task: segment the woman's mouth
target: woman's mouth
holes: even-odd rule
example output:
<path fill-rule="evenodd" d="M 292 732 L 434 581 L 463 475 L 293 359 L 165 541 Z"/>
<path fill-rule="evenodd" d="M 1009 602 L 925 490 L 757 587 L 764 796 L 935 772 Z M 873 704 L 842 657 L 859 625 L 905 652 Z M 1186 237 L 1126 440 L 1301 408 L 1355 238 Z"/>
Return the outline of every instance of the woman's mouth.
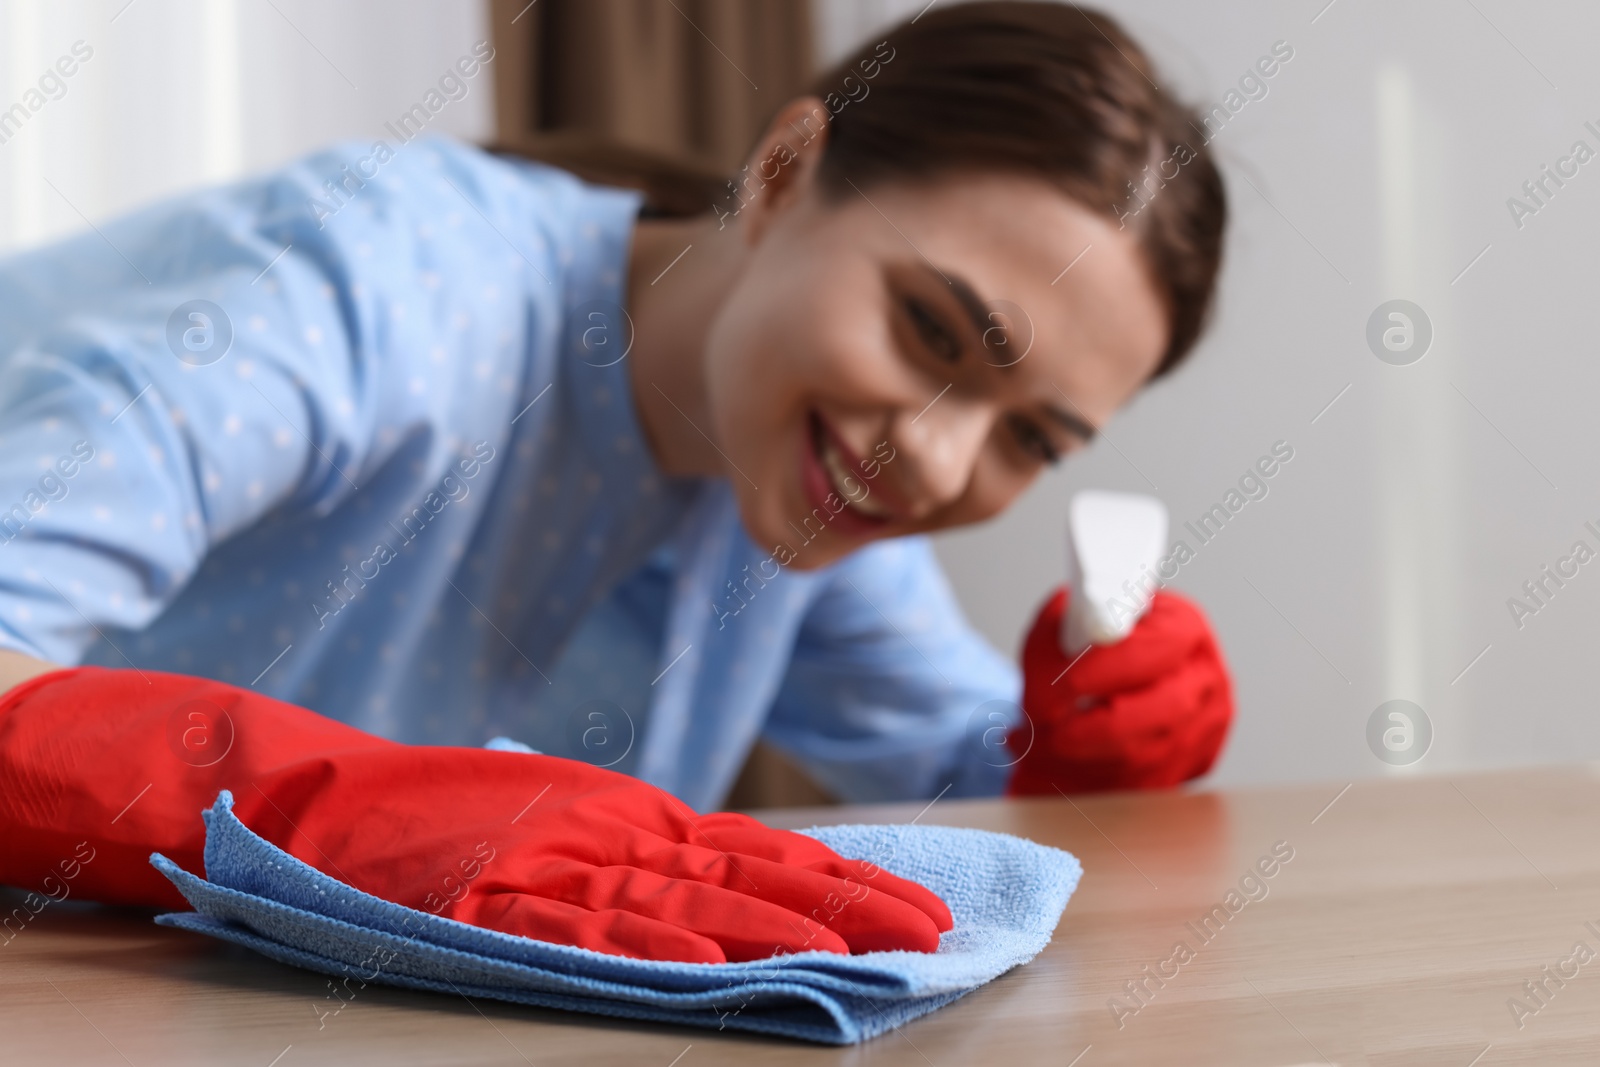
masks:
<path fill-rule="evenodd" d="M 857 537 L 878 532 L 894 518 L 893 513 L 874 497 L 870 488 L 858 469 L 859 461 L 814 410 L 807 417 L 807 447 L 803 453 L 801 479 L 805 495 L 814 510 L 819 508 L 842 533 Z M 835 498 L 835 506 L 829 506 L 829 496 Z"/>

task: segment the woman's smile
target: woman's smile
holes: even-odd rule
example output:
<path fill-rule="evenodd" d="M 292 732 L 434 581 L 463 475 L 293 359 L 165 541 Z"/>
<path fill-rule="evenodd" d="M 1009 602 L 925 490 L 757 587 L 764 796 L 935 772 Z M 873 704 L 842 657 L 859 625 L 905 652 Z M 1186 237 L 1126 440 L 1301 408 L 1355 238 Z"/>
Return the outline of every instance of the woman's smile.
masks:
<path fill-rule="evenodd" d="M 812 410 L 807 414 L 799 482 L 810 511 L 820 508 L 838 532 L 853 538 L 864 538 L 879 534 L 896 516 L 881 499 L 875 500 L 862 472 L 865 464 L 842 440 L 818 412 Z"/>

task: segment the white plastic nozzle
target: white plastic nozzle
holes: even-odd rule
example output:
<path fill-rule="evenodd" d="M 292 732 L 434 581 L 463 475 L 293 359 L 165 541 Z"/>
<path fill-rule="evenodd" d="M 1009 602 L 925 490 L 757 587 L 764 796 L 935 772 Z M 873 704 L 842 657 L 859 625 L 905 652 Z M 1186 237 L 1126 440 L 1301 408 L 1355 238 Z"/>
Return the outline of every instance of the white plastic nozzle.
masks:
<path fill-rule="evenodd" d="M 1125 638 L 1148 609 L 1158 583 L 1157 566 L 1165 550 L 1169 516 L 1162 501 L 1147 495 L 1084 489 L 1069 502 L 1068 579 L 1070 590 L 1068 610 L 1062 621 L 1061 646 L 1074 657 L 1090 644 L 1107 645 Z"/>

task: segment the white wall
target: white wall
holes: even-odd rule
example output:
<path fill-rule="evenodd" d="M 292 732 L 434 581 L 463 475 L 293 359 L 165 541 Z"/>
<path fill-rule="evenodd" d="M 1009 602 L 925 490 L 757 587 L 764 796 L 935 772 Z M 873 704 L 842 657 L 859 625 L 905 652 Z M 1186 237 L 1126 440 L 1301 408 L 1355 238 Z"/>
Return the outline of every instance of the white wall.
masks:
<path fill-rule="evenodd" d="M 338 138 L 378 136 L 383 123 L 416 102 L 449 64 L 488 34 L 482 3 L 394 0 L 381 4 L 291 0 L 149 0 L 55 3 L 44 0 L 0 0 L 0 111 L 29 100 L 27 93 L 78 42 L 93 55 L 64 81 L 64 94 L 51 85 L 31 102 L 43 103 L 0 148 L 0 250 L 31 245 L 176 191 L 260 170 Z M 468 138 L 486 137 L 492 130 L 492 85 L 488 71 L 471 82 L 469 96 L 446 107 L 430 127 Z"/>
<path fill-rule="evenodd" d="M 1219 630 L 1238 683 L 1239 721 L 1216 777 L 1221 782 L 1356 778 L 1392 771 L 1367 749 L 1365 723 L 1379 703 L 1401 697 L 1422 705 L 1435 729 L 1433 750 L 1403 774 L 1600 756 L 1594 640 L 1600 615 L 1600 562 L 1587 565 L 1519 630 L 1506 601 L 1580 538 L 1599 551 L 1600 465 L 1596 461 L 1595 234 L 1600 232 L 1600 160 L 1584 167 L 1518 230 L 1505 201 L 1580 138 L 1599 152 L 1600 74 L 1586 44 L 1600 38 L 1600 8 L 1571 1 L 1530 8 L 1504 0 L 1407 2 L 1115 0 L 1103 5 L 1147 45 L 1186 97 L 1214 104 L 1276 39 L 1291 43 L 1296 55 L 1217 135 L 1234 214 L 1217 322 L 1188 369 L 1139 398 L 1088 455 L 1047 479 L 999 522 L 941 538 L 940 551 L 974 620 L 1003 648 L 1014 650 L 1035 605 L 1061 577 L 1065 502 L 1076 488 L 1098 486 L 1159 493 L 1181 522 L 1220 498 L 1250 462 L 1282 438 L 1296 450 L 1264 500 L 1248 504 L 1173 583 L 1203 604 Z M 1409 367 L 1380 363 L 1364 341 L 1369 313 L 1397 296 L 1422 305 L 1436 330 L 1431 351 Z M 821 39 L 829 56 L 870 33 L 878 19 L 917 12 L 925 2 L 877 2 L 866 12 L 846 0 L 824 0 Z"/>

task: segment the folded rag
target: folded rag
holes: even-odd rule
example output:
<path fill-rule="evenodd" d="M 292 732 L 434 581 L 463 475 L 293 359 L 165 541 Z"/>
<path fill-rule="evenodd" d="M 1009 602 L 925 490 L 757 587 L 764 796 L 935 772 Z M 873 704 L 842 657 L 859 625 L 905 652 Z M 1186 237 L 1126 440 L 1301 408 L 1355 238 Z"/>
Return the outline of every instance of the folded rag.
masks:
<path fill-rule="evenodd" d="M 197 910 L 160 915 L 155 921 L 241 944 L 274 959 L 343 979 L 339 1003 L 371 982 L 620 1017 L 759 1032 L 834 1044 L 859 1042 L 935 1010 L 1037 955 L 1048 942 L 1082 871 L 1073 855 L 1012 836 L 970 829 L 909 825 L 845 825 L 805 830 L 844 856 L 870 860 L 889 872 L 922 883 L 946 901 L 956 921 L 934 954 L 898 951 L 849 955 L 811 951 L 740 963 L 694 964 L 641 960 L 513 936 L 414 910 L 365 894 L 292 857 L 249 830 L 232 812 L 233 796 L 224 790 L 206 813 L 205 880 L 154 852 L 150 860 Z"/>

